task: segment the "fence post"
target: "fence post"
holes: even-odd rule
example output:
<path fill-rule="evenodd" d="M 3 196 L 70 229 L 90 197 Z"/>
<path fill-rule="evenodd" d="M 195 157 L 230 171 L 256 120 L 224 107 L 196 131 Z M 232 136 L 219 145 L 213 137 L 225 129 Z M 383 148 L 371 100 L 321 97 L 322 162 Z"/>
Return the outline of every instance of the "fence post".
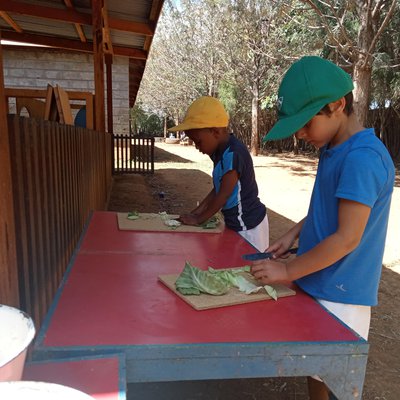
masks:
<path fill-rule="evenodd" d="M 19 307 L 18 272 L 17 267 L 16 242 L 12 184 L 11 171 L 11 165 L 9 141 L 9 135 L 6 112 L 6 108 L 4 88 L 3 66 L 2 57 L 2 47 L 0 42 L 0 124 L 1 128 L 0 133 L 0 303 L 9 305 Z"/>

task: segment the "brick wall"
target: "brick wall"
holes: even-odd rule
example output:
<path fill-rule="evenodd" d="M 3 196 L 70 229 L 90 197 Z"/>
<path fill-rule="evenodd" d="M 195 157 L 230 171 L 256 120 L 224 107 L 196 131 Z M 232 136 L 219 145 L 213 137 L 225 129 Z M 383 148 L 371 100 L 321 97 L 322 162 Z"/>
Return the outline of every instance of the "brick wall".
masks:
<path fill-rule="evenodd" d="M 84 53 L 65 52 L 58 50 L 47 50 L 42 48 L 38 50 L 30 49 L 25 47 L 12 49 L 3 47 L 3 55 L 5 87 L 22 88 L 36 88 L 45 89 L 47 84 L 58 85 L 67 90 L 84 91 L 94 92 L 94 77 L 92 56 Z M 123 57 L 114 57 L 112 68 L 113 92 L 113 113 L 114 133 L 120 134 L 129 133 L 129 78 L 128 74 L 129 70 L 128 59 Z M 15 106 L 10 102 L 10 111 L 15 112 Z M 76 113 L 77 109 L 72 111 Z"/>

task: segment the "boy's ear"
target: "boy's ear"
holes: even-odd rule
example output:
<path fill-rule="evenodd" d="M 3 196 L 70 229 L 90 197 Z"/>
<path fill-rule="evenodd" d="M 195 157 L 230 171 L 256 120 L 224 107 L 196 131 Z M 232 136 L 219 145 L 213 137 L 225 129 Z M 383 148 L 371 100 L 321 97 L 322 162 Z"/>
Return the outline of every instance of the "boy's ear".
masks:
<path fill-rule="evenodd" d="M 211 128 L 212 132 L 215 137 L 218 137 L 224 135 L 226 131 L 226 128 L 218 128 L 214 127 L 216 128 Z"/>
<path fill-rule="evenodd" d="M 212 133 L 214 137 L 219 137 L 220 133 L 220 129 L 219 128 L 215 128 L 215 127 L 213 128 L 209 128 L 211 129 L 211 133 Z"/>
<path fill-rule="evenodd" d="M 343 112 L 344 109 L 346 104 L 346 100 L 344 96 L 336 101 L 329 104 L 330 109 L 332 113 L 339 112 L 339 113 Z"/>

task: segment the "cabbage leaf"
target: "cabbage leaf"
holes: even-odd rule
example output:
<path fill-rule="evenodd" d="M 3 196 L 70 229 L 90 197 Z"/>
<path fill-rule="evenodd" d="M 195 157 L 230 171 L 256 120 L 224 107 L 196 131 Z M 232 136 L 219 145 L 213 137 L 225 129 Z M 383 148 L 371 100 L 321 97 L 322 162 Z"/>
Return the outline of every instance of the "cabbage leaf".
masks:
<path fill-rule="evenodd" d="M 270 297 L 277 301 L 277 292 L 273 287 L 268 285 L 262 286 L 258 286 L 246 279 L 243 273 L 250 273 L 250 266 L 224 269 L 214 269 L 210 266 L 207 271 L 201 270 L 191 265 L 190 262 L 186 261 L 184 269 L 175 282 L 176 288 L 179 292 L 185 295 L 199 295 L 203 293 L 214 295 L 222 295 L 228 292 L 231 287 L 236 287 L 241 291 L 247 294 L 256 293 L 264 289 Z"/>

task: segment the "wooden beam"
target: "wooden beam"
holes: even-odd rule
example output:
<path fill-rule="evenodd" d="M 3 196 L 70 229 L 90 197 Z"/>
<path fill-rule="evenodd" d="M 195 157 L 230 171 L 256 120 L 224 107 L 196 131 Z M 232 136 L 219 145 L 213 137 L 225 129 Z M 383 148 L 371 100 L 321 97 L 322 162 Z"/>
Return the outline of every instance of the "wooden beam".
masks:
<path fill-rule="evenodd" d="M 102 9 L 103 5 L 103 0 L 92 0 L 93 30 L 93 54 L 94 72 L 95 94 L 95 130 L 103 132 L 105 131 L 105 97 L 104 74 L 103 31 Z"/>
<path fill-rule="evenodd" d="M 61 21 L 71 23 L 75 23 L 87 25 L 92 25 L 92 19 L 90 14 L 82 13 L 76 11 L 72 9 L 67 10 L 59 8 L 52 7 L 42 6 L 35 4 L 30 4 L 17 1 L 0 0 L 0 9 L 4 11 L 23 15 L 27 15 L 41 18 Z"/>
<path fill-rule="evenodd" d="M 41 35 L 23 33 L 19 34 L 15 32 L 3 31 L 2 34 L 3 39 L 45 46 L 81 52 L 93 53 L 93 42 L 82 43 L 81 41 Z M 134 59 L 143 60 L 147 59 L 148 52 L 140 49 L 122 47 L 120 46 L 113 46 L 114 55 L 119 56 L 126 57 Z"/>
<path fill-rule="evenodd" d="M 109 25 L 109 21 L 106 3 L 106 0 L 104 0 L 104 5 L 102 9 L 103 29 L 104 49 L 104 53 L 112 55 L 113 53 L 113 46 L 111 38 L 110 30 Z"/>
<path fill-rule="evenodd" d="M 0 41 L 0 126 L 2 127 L 0 131 L 0 304 L 6 304 L 12 306 L 19 307 L 19 299 L 18 276 L 16 245 L 16 238 L 14 212 L 12 182 L 11 160 L 9 142 L 9 133 L 7 123 L 6 104 L 4 90 L 4 83 L 2 53 L 2 47 Z"/>
<path fill-rule="evenodd" d="M 141 78 L 143 76 L 144 70 L 143 68 L 137 69 L 136 68 L 129 71 L 129 76 L 133 77 L 134 78 Z"/>
<path fill-rule="evenodd" d="M 75 29 L 81 41 L 81 42 L 86 43 L 87 40 L 81 25 L 76 23 L 74 24 L 75 28 Z M 64 0 L 65 5 L 70 9 L 76 10 L 75 9 L 71 1 L 72 0 Z"/>
<path fill-rule="evenodd" d="M 153 36 L 155 31 L 155 25 L 151 23 L 143 23 L 114 18 L 109 17 L 109 23 L 110 29 L 113 29 L 121 31 L 139 34 L 149 36 Z"/>
<path fill-rule="evenodd" d="M 2 11 L 0 11 L 0 17 L 7 23 L 17 32 L 22 33 L 23 31 L 20 27 L 6 12 Z"/>
<path fill-rule="evenodd" d="M 0 10 L 13 13 L 32 16 L 40 18 L 51 19 L 69 23 L 75 23 L 83 25 L 93 25 L 93 17 L 88 13 L 79 12 L 73 9 L 68 9 L 68 10 L 51 7 L 42 6 L 35 4 L 31 4 L 20 2 L 16 0 L 0 0 Z M 153 36 L 155 31 L 155 24 L 151 23 L 144 23 L 131 21 L 115 18 L 109 18 L 109 27 L 112 29 L 134 33 L 149 36 Z"/>
<path fill-rule="evenodd" d="M 165 0 L 153 0 L 152 2 L 152 6 L 150 12 L 149 19 L 149 23 L 153 24 L 155 26 L 162 9 L 164 1 Z M 143 47 L 145 51 L 149 51 L 152 41 L 152 36 L 147 36 L 145 40 L 144 47 Z"/>
<path fill-rule="evenodd" d="M 3 39 L 7 40 L 27 43 L 45 46 L 67 49 L 68 50 L 74 50 L 82 52 L 89 52 L 89 53 L 93 51 L 92 45 L 88 43 L 83 43 L 79 40 L 65 39 L 61 37 L 40 35 L 39 34 L 23 33 L 19 33 L 8 31 L 2 31 L 2 35 Z"/>

